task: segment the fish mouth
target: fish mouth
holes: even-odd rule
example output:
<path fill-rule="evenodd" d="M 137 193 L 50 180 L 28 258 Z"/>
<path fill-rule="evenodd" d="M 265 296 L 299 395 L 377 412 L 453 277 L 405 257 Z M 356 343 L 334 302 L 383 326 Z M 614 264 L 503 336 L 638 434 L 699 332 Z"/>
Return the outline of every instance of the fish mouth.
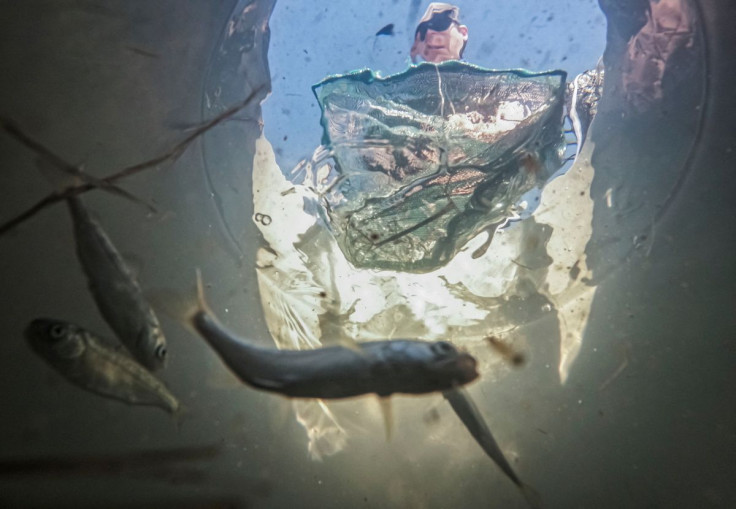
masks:
<path fill-rule="evenodd" d="M 468 383 L 478 378 L 479 374 L 477 370 L 477 361 L 473 356 L 467 353 L 460 353 L 455 357 L 441 361 L 436 366 L 441 370 L 451 373 L 457 377 L 459 382 L 463 384 Z"/>
<path fill-rule="evenodd" d="M 475 358 L 469 354 L 465 353 L 461 353 L 456 360 L 456 365 L 459 370 L 465 375 L 467 382 L 469 382 L 478 378 L 479 374 L 477 370 L 477 362 Z"/>

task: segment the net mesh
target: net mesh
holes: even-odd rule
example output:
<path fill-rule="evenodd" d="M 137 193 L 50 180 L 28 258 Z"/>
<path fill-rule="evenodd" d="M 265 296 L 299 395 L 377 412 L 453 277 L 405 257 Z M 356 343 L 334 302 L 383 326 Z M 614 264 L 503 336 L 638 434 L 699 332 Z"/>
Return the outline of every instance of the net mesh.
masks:
<path fill-rule="evenodd" d="M 559 71 L 534 73 L 518 70 L 494 71 L 454 61 L 437 65 L 425 63 L 384 79 L 367 70 L 329 77 L 312 87 L 322 110 L 323 142 L 332 152 L 337 179 L 324 195 L 329 223 L 346 258 L 357 267 L 425 273 L 444 266 L 467 241 L 482 231 L 499 224 L 514 214 L 514 207 L 524 193 L 546 181 L 562 165 L 561 156 L 564 145 L 562 121 L 566 73 Z"/>

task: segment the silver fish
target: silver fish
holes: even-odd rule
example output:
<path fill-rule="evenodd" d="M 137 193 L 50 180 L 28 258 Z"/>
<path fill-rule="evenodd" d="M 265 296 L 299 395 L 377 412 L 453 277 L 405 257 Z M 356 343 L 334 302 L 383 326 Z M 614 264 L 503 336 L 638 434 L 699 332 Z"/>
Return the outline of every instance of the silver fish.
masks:
<path fill-rule="evenodd" d="M 180 410 L 180 404 L 163 383 L 128 355 L 105 346 L 94 334 L 74 324 L 59 320 L 40 318 L 32 321 L 25 330 L 25 336 L 32 349 L 70 382 L 84 389 L 106 397 L 116 399 L 134 405 L 150 405 L 159 407 L 173 414 Z"/>
<path fill-rule="evenodd" d="M 280 350 L 255 346 L 228 331 L 207 309 L 203 301 L 200 284 L 200 308 L 190 316 L 190 324 L 203 337 L 235 375 L 243 382 L 255 388 L 298 398 L 338 399 L 370 394 L 386 397 L 395 393 L 420 394 L 442 391 L 467 384 L 477 378 L 476 361 L 471 355 L 457 351 L 451 343 L 413 340 L 376 341 L 359 343 L 355 349 L 342 346 L 333 346 L 310 350 Z"/>
<path fill-rule="evenodd" d="M 67 201 L 73 220 L 78 257 L 88 281 L 89 288 L 102 315 L 118 338 L 137 360 L 149 369 L 154 370 L 165 366 L 167 357 L 166 342 L 157 317 L 143 295 L 140 287 L 110 239 L 97 221 L 91 217 L 80 197 L 71 196 Z"/>
<path fill-rule="evenodd" d="M 467 392 L 461 388 L 457 388 L 443 392 L 443 396 L 447 399 L 453 409 L 471 434 L 486 453 L 498 466 L 511 481 L 516 484 L 531 507 L 540 507 L 539 495 L 529 486 L 522 482 L 510 465 L 501 450 L 477 407 Z"/>
<path fill-rule="evenodd" d="M 79 260 L 87 277 L 90 289 L 101 313 L 118 338 L 139 361 L 151 370 L 165 366 L 166 354 L 166 344 L 157 318 L 143 296 L 140 288 L 111 241 L 97 221 L 90 216 L 79 196 L 71 191 L 79 189 L 87 190 L 97 188 L 119 195 L 137 203 L 144 202 L 105 179 L 97 179 L 85 173 L 78 167 L 67 162 L 49 149 L 23 132 L 13 121 L 0 117 L 0 128 L 39 155 L 39 170 L 57 190 L 28 211 L 0 227 L 0 234 L 34 214 L 46 206 L 60 199 L 66 199 L 72 216 Z M 165 156 L 124 170 L 124 174 L 152 166 L 155 161 L 161 162 L 174 156 L 186 147 L 186 142 Z"/>

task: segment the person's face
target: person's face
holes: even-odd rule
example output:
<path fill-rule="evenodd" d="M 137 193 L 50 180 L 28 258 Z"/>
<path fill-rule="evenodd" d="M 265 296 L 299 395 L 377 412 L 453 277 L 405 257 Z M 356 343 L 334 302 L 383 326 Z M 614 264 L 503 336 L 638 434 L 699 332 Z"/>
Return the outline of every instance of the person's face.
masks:
<path fill-rule="evenodd" d="M 411 50 L 411 57 L 414 62 L 419 57 L 428 62 L 438 63 L 449 60 L 456 60 L 460 59 L 462 49 L 468 37 L 468 30 L 466 26 L 453 22 L 445 31 L 436 31 L 428 28 L 423 41 L 419 32 L 415 36 L 415 41 Z"/>

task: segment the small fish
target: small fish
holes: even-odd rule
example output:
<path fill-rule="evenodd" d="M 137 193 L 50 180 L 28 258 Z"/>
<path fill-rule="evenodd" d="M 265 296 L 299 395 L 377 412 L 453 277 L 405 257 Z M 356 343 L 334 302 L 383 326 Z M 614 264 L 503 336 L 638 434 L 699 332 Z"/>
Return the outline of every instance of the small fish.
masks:
<path fill-rule="evenodd" d="M 40 156 L 39 169 L 44 177 L 57 189 L 51 196 L 63 196 L 69 207 L 73 221 L 78 257 L 88 281 L 90 290 L 101 313 L 124 346 L 146 367 L 153 370 L 165 366 L 167 354 L 166 343 L 157 318 L 148 302 L 144 299 L 140 287 L 110 239 L 97 221 L 90 216 L 79 195 L 68 193 L 73 189 L 84 187 L 99 188 L 124 197 L 135 202 L 142 203 L 139 199 L 104 179 L 97 179 L 83 172 L 80 168 L 69 163 L 46 147 L 26 134 L 11 120 L 0 117 L 0 128 Z M 36 212 L 52 201 L 44 199 L 30 211 Z M 4 226 L 3 231 L 10 225 L 18 223 L 14 220 Z M 134 169 L 147 164 L 130 167 Z M 19 217 L 28 217 L 27 213 Z"/>
<path fill-rule="evenodd" d="M 379 36 L 384 35 L 391 36 L 395 35 L 394 32 L 394 24 L 390 23 L 381 28 L 380 30 L 376 32 L 375 36 Z"/>
<path fill-rule="evenodd" d="M 89 214 L 80 197 L 70 196 L 67 201 L 73 221 L 78 257 L 88 281 L 89 288 L 102 315 L 118 338 L 137 360 L 149 369 L 154 370 L 165 366 L 167 358 L 166 342 L 157 317 L 145 298 L 139 285 L 112 242 L 98 222 Z"/>
<path fill-rule="evenodd" d="M 531 487 L 523 483 L 511 467 L 497 443 L 480 412 L 468 393 L 461 388 L 443 392 L 443 396 L 447 399 L 453 409 L 471 434 L 486 453 L 513 483 L 517 485 L 530 506 L 535 508 L 540 506 L 539 496 Z"/>
<path fill-rule="evenodd" d="M 25 330 L 25 336 L 31 348 L 63 376 L 72 383 L 84 389 L 106 397 L 119 400 L 134 405 L 147 405 L 156 406 L 175 415 L 180 409 L 180 403 L 169 391 L 164 384 L 128 355 L 105 346 L 100 339 L 90 332 L 72 323 L 53 319 L 41 318 L 32 321 Z"/>
<path fill-rule="evenodd" d="M 243 382 L 255 388 L 297 398 L 338 399 L 370 394 L 386 397 L 396 393 L 422 394 L 447 390 L 467 384 L 477 378 L 476 361 L 471 355 L 457 351 L 453 345 L 445 341 L 434 342 L 415 340 L 376 341 L 359 343 L 356 348 L 333 346 L 310 350 L 281 350 L 258 347 L 238 337 L 223 327 L 208 309 L 204 300 L 202 285 L 198 277 L 199 307 L 189 316 L 189 323 L 203 337 L 235 375 Z"/>
<path fill-rule="evenodd" d="M 516 350 L 511 346 L 505 343 L 495 336 L 487 336 L 485 339 L 494 350 L 505 360 L 515 367 L 521 367 L 526 361 L 526 356 L 521 352 Z"/>

